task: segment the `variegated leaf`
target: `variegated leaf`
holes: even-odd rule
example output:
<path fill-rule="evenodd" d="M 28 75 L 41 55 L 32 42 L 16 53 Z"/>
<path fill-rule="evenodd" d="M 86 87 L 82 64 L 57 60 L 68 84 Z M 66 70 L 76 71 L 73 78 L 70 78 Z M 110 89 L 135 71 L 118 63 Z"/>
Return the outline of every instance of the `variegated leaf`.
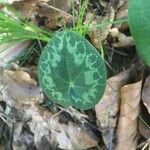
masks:
<path fill-rule="evenodd" d="M 98 102 L 102 96 L 104 92 L 106 83 L 106 71 L 104 62 L 100 55 L 96 50 L 87 40 L 75 33 L 70 31 L 64 32 L 58 32 L 49 42 L 42 53 L 40 58 L 38 71 L 39 81 L 43 90 L 48 97 L 55 102 L 65 107 L 74 106 L 80 109 L 88 109 L 94 107 Z"/>

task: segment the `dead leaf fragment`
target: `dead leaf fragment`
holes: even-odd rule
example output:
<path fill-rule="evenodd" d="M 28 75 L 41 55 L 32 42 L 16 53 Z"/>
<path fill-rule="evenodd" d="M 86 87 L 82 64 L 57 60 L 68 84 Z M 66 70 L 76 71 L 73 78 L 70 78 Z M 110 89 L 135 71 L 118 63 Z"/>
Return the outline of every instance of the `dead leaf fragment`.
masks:
<path fill-rule="evenodd" d="M 12 83 L 13 81 L 21 85 L 31 85 L 36 86 L 36 81 L 30 77 L 30 76 L 27 72 L 20 70 L 13 71 L 7 70 L 5 70 L 4 73 L 4 75 L 7 75 L 5 77 L 9 79 L 11 79 Z"/>
<path fill-rule="evenodd" d="M 42 143 L 42 139 L 44 138 L 53 148 L 51 149 L 55 149 L 58 147 L 62 149 L 72 150 L 81 149 L 86 149 L 97 145 L 99 140 L 95 134 L 90 129 L 83 126 L 80 126 L 73 122 L 69 120 L 67 123 L 60 122 L 59 115 L 55 115 L 51 113 L 47 110 L 37 105 L 25 105 L 27 106 L 21 105 L 23 106 L 18 109 L 18 113 L 23 112 L 23 117 L 25 120 L 29 120 L 26 125 L 28 125 L 30 131 L 35 135 L 31 138 L 28 139 L 27 135 L 21 142 L 29 141 L 33 138 L 33 142 L 37 149 Z M 17 122 L 15 128 L 14 137 L 15 135 L 14 142 L 14 146 L 15 146 L 19 143 L 20 137 L 22 137 L 23 136 L 21 131 L 23 130 L 23 122 Z"/>
<path fill-rule="evenodd" d="M 142 92 L 142 100 L 144 104 L 148 110 L 149 114 L 150 112 L 150 75 L 149 75 L 145 82 Z"/>
<path fill-rule="evenodd" d="M 43 94 L 40 88 L 36 85 L 36 81 L 30 77 L 30 76 L 27 72 L 20 70 L 13 71 L 9 70 L 4 70 L 4 71 L 1 75 L 1 83 L 2 87 L 6 87 L 2 89 L 2 94 L 3 98 L 2 98 L 5 102 L 11 106 L 15 106 L 20 104 L 23 103 L 30 103 L 31 101 L 42 102 L 43 100 Z"/>
<path fill-rule="evenodd" d="M 108 1 L 106 0 L 99 0 L 99 3 L 104 7 L 106 7 L 108 5 Z"/>
<path fill-rule="evenodd" d="M 9 107 L 10 113 L 14 115 L 10 125 L 14 127 L 13 138 L 13 148 L 17 150 L 18 149 L 27 149 L 30 145 L 34 145 L 38 149 L 43 143 L 43 139 L 50 146 L 54 147 L 58 147 L 62 149 L 72 150 L 77 149 L 86 149 L 97 145 L 99 140 L 95 134 L 91 129 L 83 125 L 79 125 L 69 120 L 68 123 L 60 123 L 59 115 L 55 115 L 41 106 L 39 105 L 43 99 L 43 95 L 41 92 L 40 88 L 36 85 L 36 81 L 30 77 L 30 76 L 27 72 L 20 70 L 13 71 L 9 70 L 4 70 L 0 78 L 0 85 L 2 85 L 2 99 L 6 102 Z M 24 128 L 26 126 L 29 128 L 27 132 Z M 11 112 L 12 108 L 14 110 Z M 3 88 L 4 86 L 5 84 L 5 88 Z"/>
<path fill-rule="evenodd" d="M 118 8 L 117 11 L 115 18 L 115 20 L 119 20 L 128 19 L 128 2 L 125 0 L 121 0 L 120 0 L 120 3 Z M 128 28 L 129 29 L 128 23 L 126 22 L 125 22 L 118 24 L 114 24 L 114 28 L 117 28 L 121 31 L 125 31 L 126 29 L 126 32 Z M 121 2 L 121 1 L 122 1 L 122 5 Z"/>
<path fill-rule="evenodd" d="M 131 36 L 127 36 L 124 34 L 120 32 L 119 32 L 117 28 L 112 28 L 114 29 L 111 29 L 109 33 L 113 38 L 117 38 L 117 42 L 116 43 L 112 43 L 113 46 L 116 47 L 127 47 L 135 45 L 134 44 L 133 38 Z"/>
<path fill-rule="evenodd" d="M 146 125 L 145 124 L 142 120 L 139 120 L 139 130 L 143 137 L 146 139 L 150 138 L 150 127 L 149 127 Z"/>
<path fill-rule="evenodd" d="M 99 16 L 92 16 L 93 14 L 87 14 L 85 22 L 85 24 L 89 24 L 90 23 L 91 29 L 91 30 L 88 34 L 91 39 L 92 42 L 95 47 L 99 49 L 102 41 L 104 41 L 107 37 L 109 33 L 109 31 L 111 28 L 112 24 L 106 25 L 105 26 L 105 22 L 111 21 L 110 22 L 114 20 L 115 14 L 115 13 L 114 9 L 110 6 L 107 7 L 109 8 L 106 8 L 107 15 L 103 17 Z M 101 24 L 104 24 L 104 26 L 100 28 L 97 26 Z M 90 19 L 93 18 L 93 22 L 92 22 L 88 22 L 92 20 Z M 90 15 L 90 17 L 88 16 Z"/>
<path fill-rule="evenodd" d="M 25 42 L 21 42 L 9 43 L 0 45 L 0 67 L 4 67 L 3 68 L 7 66 L 9 62 L 16 58 L 17 56 L 18 58 L 18 55 L 24 52 L 31 44 L 31 42 L 29 41 L 23 41 Z"/>
<path fill-rule="evenodd" d="M 72 15 L 71 15 L 67 13 L 71 6 L 71 1 L 67 0 L 31 0 L 33 1 L 26 0 L 22 0 L 24 1 L 14 2 L 12 5 L 20 14 L 28 20 L 37 25 L 45 27 L 51 29 L 55 29 L 58 27 L 62 27 L 60 26 L 64 25 L 64 22 L 68 22 L 66 23 L 72 22 Z"/>
<path fill-rule="evenodd" d="M 116 135 L 117 137 L 116 150 L 135 150 L 137 146 L 137 136 L 138 118 L 141 95 L 140 92 L 141 94 L 142 81 L 140 81 L 138 82 L 133 84 L 129 84 L 122 87 L 121 90 L 121 99 L 120 114 L 118 123 L 117 128 Z"/>
<path fill-rule="evenodd" d="M 58 118 L 52 118 L 50 121 L 50 125 L 54 127 L 52 131 L 52 137 L 58 140 L 59 142 L 59 148 L 70 150 L 83 149 L 85 149 L 96 146 L 98 143 L 98 139 L 96 139 L 94 134 L 89 130 L 87 130 L 83 125 L 83 128 L 78 126 L 73 123 L 69 121 L 68 124 L 62 124 L 58 123 Z"/>
<path fill-rule="evenodd" d="M 126 71 L 119 74 L 115 76 L 108 79 L 104 95 L 100 101 L 96 106 L 95 108 L 96 114 L 96 116 L 98 120 L 101 130 L 102 128 L 102 133 L 104 141 L 108 148 L 109 143 L 110 133 L 109 133 L 112 128 L 114 130 L 116 126 L 117 118 L 118 117 L 117 114 L 119 110 L 120 96 L 120 90 L 121 86 L 125 85 L 128 81 L 130 78 L 130 76 L 131 70 L 126 70 Z"/>

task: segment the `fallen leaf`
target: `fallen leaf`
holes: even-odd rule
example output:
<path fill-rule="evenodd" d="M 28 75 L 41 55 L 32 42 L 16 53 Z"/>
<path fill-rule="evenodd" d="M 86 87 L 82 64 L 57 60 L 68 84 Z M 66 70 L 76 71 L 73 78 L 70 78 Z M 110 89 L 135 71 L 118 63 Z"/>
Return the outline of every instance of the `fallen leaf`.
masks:
<path fill-rule="evenodd" d="M 34 136 L 33 137 L 33 142 L 37 149 L 41 145 L 43 141 L 42 142 L 43 137 L 53 148 L 51 149 L 55 149 L 58 147 L 62 149 L 72 150 L 81 149 L 86 149 L 97 145 L 99 140 L 97 136 L 90 129 L 85 126 L 84 125 L 80 126 L 73 122 L 69 120 L 67 123 L 65 121 L 64 123 L 60 121 L 59 116 L 60 115 L 55 115 L 40 106 L 39 106 L 35 104 L 31 105 L 22 105 L 22 107 L 19 107 L 17 114 L 18 113 L 24 112 L 23 115 L 24 120 L 29 120 L 26 124 L 31 132 Z M 24 122 L 25 121 L 19 122 L 17 122 L 14 131 L 14 137 L 15 137 L 13 142 L 15 147 L 20 140 L 22 143 L 26 143 L 28 146 L 30 143 L 27 144 L 27 141 L 31 141 L 32 139 L 27 136 L 23 139 L 21 140 L 19 139 L 23 136 L 21 131 L 23 130 Z M 62 120 L 62 115 L 61 118 Z"/>
<path fill-rule="evenodd" d="M 71 24 L 69 23 L 73 22 L 73 16 L 68 13 L 67 13 L 71 7 L 71 1 L 67 0 L 51 0 L 46 3 L 41 2 L 37 4 L 39 8 L 37 14 L 40 18 L 45 18 L 45 26 L 46 28 L 55 29 L 55 28 L 64 26 L 64 22 L 66 24 Z"/>
<path fill-rule="evenodd" d="M 128 2 L 126 0 L 122 0 L 124 1 L 122 5 L 121 3 L 117 11 L 116 18 L 117 20 L 122 19 L 127 19 L 128 9 Z"/>
<path fill-rule="evenodd" d="M 106 0 L 99 0 L 99 4 L 100 2 L 101 6 L 106 7 L 108 5 L 108 1 Z"/>
<path fill-rule="evenodd" d="M 108 147 L 110 140 L 110 131 L 111 129 L 115 129 L 118 116 L 120 99 L 120 90 L 121 86 L 125 85 L 128 81 L 129 81 L 130 77 L 131 70 L 126 70 L 126 71 L 119 74 L 115 76 L 108 79 L 106 87 L 105 92 L 100 102 L 96 105 L 95 109 L 97 120 L 98 118 L 99 125 L 102 131 L 103 138 L 106 145 Z"/>
<path fill-rule="evenodd" d="M 125 5 L 128 1 L 129 0 L 119 0 L 118 8 L 119 8 Z"/>
<path fill-rule="evenodd" d="M 139 131 L 145 139 L 146 139 L 150 138 L 150 127 L 149 127 L 146 125 L 145 124 L 142 120 L 139 120 Z"/>
<path fill-rule="evenodd" d="M 51 131 L 52 135 L 53 138 L 57 139 L 58 142 L 59 140 L 59 148 L 70 150 L 83 149 L 85 149 L 96 146 L 98 144 L 98 140 L 94 134 L 95 133 L 91 134 L 93 133 L 88 129 L 83 126 L 84 127 L 80 127 L 73 123 L 69 121 L 68 124 L 61 124 L 57 122 L 59 122 L 57 116 L 56 118 L 52 118 L 50 121 L 50 125 L 53 126 L 54 129 Z"/>
<path fill-rule="evenodd" d="M 9 43 L 0 45 L 0 68 L 3 67 L 3 68 L 8 66 L 8 63 L 12 61 L 13 60 L 14 60 L 20 55 L 30 46 L 31 42 L 29 41 L 23 41 L 25 42 L 21 42 Z"/>
<path fill-rule="evenodd" d="M 142 81 L 140 81 L 138 82 L 133 84 L 129 84 L 122 87 L 121 90 L 121 98 L 120 113 L 117 128 L 116 134 L 117 138 L 115 150 L 135 150 L 137 146 L 137 142 L 138 138 L 137 139 L 138 127 L 138 118 L 140 105 L 141 93 Z"/>
<path fill-rule="evenodd" d="M 68 22 L 66 23 L 72 22 L 72 15 L 71 15 L 67 13 L 68 11 L 71 7 L 71 1 L 67 0 L 44 0 L 46 1 L 40 0 L 31 0 L 33 1 L 26 0 L 22 0 L 24 1 L 14 2 L 12 5 L 21 15 L 29 20 L 35 24 L 41 26 L 51 29 L 55 29 L 64 25 L 64 22 Z"/>
<path fill-rule="evenodd" d="M 27 104 L 25 103 L 30 103 L 31 101 L 42 102 L 43 100 L 43 94 L 40 88 L 36 85 L 36 81 L 30 77 L 30 76 L 27 72 L 20 70 L 13 71 L 9 70 L 4 70 L 4 71 L 1 75 L 1 80 L 0 80 L 2 87 L 2 91 L 1 89 L 3 99 L 5 102 L 11 106 L 15 106 L 20 104 L 22 103 Z"/>
<path fill-rule="evenodd" d="M 36 5 L 39 0 L 31 0 L 29 1 L 24 0 L 20 1 L 13 1 L 12 6 L 17 12 L 17 13 L 22 14 L 20 15 L 28 20 L 32 20 L 30 21 L 34 20 L 37 13 L 37 9 Z"/>
<path fill-rule="evenodd" d="M 119 2 L 119 0 L 110 0 L 110 2 L 114 9 L 116 9 Z"/>
<path fill-rule="evenodd" d="M 88 17 L 90 16 L 87 16 L 92 14 L 87 14 L 86 21 L 85 19 L 85 24 L 89 24 L 89 22 L 91 19 L 92 18 L 94 19 L 92 20 L 94 21 L 90 22 L 90 26 L 94 28 L 91 28 L 91 32 L 90 30 L 88 34 L 94 46 L 99 49 L 102 41 L 104 41 L 107 37 L 109 33 L 109 31 L 111 28 L 112 24 L 106 24 L 104 23 L 110 21 L 110 22 L 114 20 L 115 14 L 115 12 L 113 8 L 109 6 L 110 7 L 106 8 L 106 12 L 109 12 L 105 14 L 107 14 L 107 15 L 103 17 L 99 16 Z M 97 27 L 101 24 L 104 24 L 101 28 Z"/>
<path fill-rule="evenodd" d="M 115 47 L 126 47 L 133 46 L 134 45 L 134 41 L 132 37 L 131 36 L 127 36 L 124 34 L 120 32 L 119 32 L 117 28 L 114 28 L 110 30 L 109 33 L 113 38 L 117 38 L 117 42 L 111 44 Z"/>
<path fill-rule="evenodd" d="M 144 104 L 148 110 L 149 114 L 150 112 L 150 75 L 149 75 L 146 80 L 144 84 L 144 86 L 142 92 L 142 100 Z"/>
<path fill-rule="evenodd" d="M 5 147 L 2 145 L 0 145 L 0 150 L 5 150 Z"/>
<path fill-rule="evenodd" d="M 20 70 L 13 71 L 9 70 L 4 70 L 0 78 L 0 85 L 5 85 L 5 88 L 1 89 L 2 94 L 2 98 L 10 107 L 10 112 L 13 117 L 14 132 L 13 133 L 13 148 L 17 150 L 18 149 L 27 149 L 28 146 L 35 145 L 37 149 L 42 143 L 43 137 L 47 142 L 47 144 L 53 147 L 58 147 L 62 149 L 72 150 L 73 149 L 86 149 L 97 145 L 99 140 L 95 134 L 91 129 L 83 125 L 77 125 L 76 123 L 69 120 L 68 123 L 60 123 L 59 115 L 55 115 L 41 106 L 39 105 L 43 99 L 43 94 L 41 93 L 41 89 L 37 86 L 36 81 L 30 77 L 30 76 L 27 72 Z M 27 125 L 27 129 L 23 128 Z"/>
<path fill-rule="evenodd" d="M 115 20 L 119 20 L 128 19 L 128 1 L 124 0 L 121 0 L 120 1 L 119 8 L 118 6 L 117 12 L 115 16 Z M 126 32 L 129 28 L 128 23 L 126 22 L 121 22 L 123 23 L 115 24 L 114 24 L 113 28 L 118 28 L 120 32 L 121 30 L 123 33 L 123 30 L 125 34 L 125 30 Z M 124 2 L 121 3 L 121 1 L 122 1 Z"/>

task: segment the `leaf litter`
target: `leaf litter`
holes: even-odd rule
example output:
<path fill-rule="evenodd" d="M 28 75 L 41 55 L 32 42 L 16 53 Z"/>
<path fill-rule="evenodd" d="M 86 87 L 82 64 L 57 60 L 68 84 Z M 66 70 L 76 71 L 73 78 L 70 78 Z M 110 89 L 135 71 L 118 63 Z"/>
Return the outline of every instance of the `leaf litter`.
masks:
<path fill-rule="evenodd" d="M 0 142 L 1 140 L 0 149 L 10 148 L 22 150 L 27 149 L 36 149 L 40 150 L 45 148 L 45 150 L 54 149 L 59 149 L 72 150 L 93 148 L 94 149 L 114 149 L 119 150 L 124 148 L 133 150 L 138 148 L 143 149 L 149 145 L 150 132 L 149 125 L 149 87 L 149 77 L 144 81 L 140 74 L 143 70 L 138 74 L 135 75 L 135 71 L 137 73 L 137 68 L 141 66 L 137 61 L 138 57 L 134 58 L 128 53 L 127 49 L 134 52 L 134 43 L 130 33 L 128 23 L 124 22 L 119 24 L 113 24 L 114 20 L 127 18 L 127 1 L 122 0 L 118 1 L 116 0 L 108 2 L 107 1 L 99 0 L 99 2 L 90 1 L 88 6 L 94 10 L 87 9 L 83 24 L 92 24 L 94 28 L 88 31 L 89 40 L 99 51 L 102 45 L 106 62 L 109 55 L 109 60 L 113 60 L 115 58 L 116 52 L 120 52 L 119 56 L 127 61 L 126 57 L 130 57 L 130 67 L 118 64 L 116 62 L 110 61 L 109 62 L 113 72 L 108 69 L 108 77 L 106 89 L 102 99 L 93 110 L 85 111 L 80 111 L 73 108 L 66 109 L 51 103 L 51 108 L 44 104 L 46 99 L 38 84 L 36 71 L 31 75 L 30 68 L 31 66 L 27 64 L 25 67 L 25 72 L 22 66 L 17 69 L 8 68 L 7 62 L 11 60 L 16 61 L 13 56 L 17 56 L 17 49 L 9 48 L 4 52 L 0 53 L 1 58 L 0 65 L 1 68 L 0 73 L 0 117 L 1 121 L 0 126 Z M 54 30 L 61 29 L 65 26 L 72 26 L 74 17 L 71 11 L 71 2 L 66 0 L 60 1 L 42 0 L 34 1 L 22 0 L 24 1 L 11 1 L 13 7 L 27 19 L 35 24 L 45 28 Z M 102 23 L 109 22 L 110 23 L 103 28 L 96 28 Z M 137 83 L 132 81 L 133 75 L 140 78 Z M 20 42 L 20 50 L 22 51 L 26 45 Z M 75 10 L 78 12 L 79 1 L 76 1 Z M 128 55 L 124 56 L 120 50 L 120 46 L 122 51 Z M 118 65 L 118 70 L 113 70 L 116 65 Z M 106 50 L 110 46 L 112 51 Z M 136 69 L 130 69 L 133 65 Z M 141 107 L 141 101 L 145 105 Z M 26 42 L 27 46 L 30 42 Z M 140 116 L 140 114 L 144 114 L 144 116 Z"/>

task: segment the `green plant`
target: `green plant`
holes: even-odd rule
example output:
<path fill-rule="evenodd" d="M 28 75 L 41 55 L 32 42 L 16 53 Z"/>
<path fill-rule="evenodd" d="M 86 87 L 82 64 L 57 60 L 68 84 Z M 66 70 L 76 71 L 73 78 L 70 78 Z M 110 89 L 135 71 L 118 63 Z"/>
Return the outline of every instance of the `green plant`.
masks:
<path fill-rule="evenodd" d="M 80 3 L 79 16 L 78 14 L 77 20 L 72 29 L 67 29 L 63 32 L 59 32 L 53 37 L 51 31 L 50 33 L 32 24 L 27 22 L 21 18 L 14 18 L 15 13 L 11 10 L 14 14 L 11 16 L 5 13 L 1 13 L 1 17 L 0 20 L 3 26 L 0 29 L 2 35 L 3 33 L 3 42 L 31 40 L 39 40 L 44 41 L 48 43 L 41 55 L 38 67 L 38 71 L 39 81 L 41 85 L 43 90 L 47 95 L 51 99 L 57 103 L 62 105 L 66 107 L 70 106 L 74 106 L 81 109 L 88 109 L 94 107 L 98 102 L 102 96 L 104 92 L 106 84 L 106 71 L 104 61 L 96 50 L 87 40 L 79 35 L 83 36 L 90 30 L 97 28 L 95 27 L 83 24 L 83 20 L 86 8 L 87 8 L 88 0 L 87 0 L 82 4 Z M 116 22 L 106 22 L 97 27 L 102 27 L 111 24 Z M 117 20 L 116 23 L 121 23 Z M 75 32 L 68 31 L 70 30 Z"/>
<path fill-rule="evenodd" d="M 6 43 L 19 41 L 34 40 L 41 40 L 47 42 L 52 35 L 52 33 L 45 30 L 24 20 L 24 19 L 17 15 L 16 14 L 14 10 L 8 7 L 7 7 L 10 12 L 9 14 L 5 12 L 1 11 L 0 12 L 0 43 Z"/>
<path fill-rule="evenodd" d="M 83 109 L 88 109 L 94 107 L 98 102 L 102 96 L 104 92 L 106 83 L 106 71 L 104 62 L 100 55 L 94 47 L 85 39 L 79 35 L 74 32 L 68 31 L 63 32 L 59 32 L 55 34 L 53 38 L 49 41 L 47 45 L 44 49 L 40 58 L 38 69 L 38 73 L 39 81 L 43 90 L 50 99 L 61 105 L 65 107 L 71 106 L 75 106 L 77 108 Z"/>
<path fill-rule="evenodd" d="M 85 25 L 83 24 L 84 20 L 85 13 L 88 6 L 89 0 L 83 0 L 85 1 L 79 0 L 79 12 L 77 17 L 76 19 L 75 12 L 75 0 L 71 0 L 72 5 L 72 9 L 73 19 L 74 17 L 73 22 L 73 28 L 72 30 L 79 34 L 83 36 L 85 36 L 88 31 L 89 27 L 90 21 L 88 25 Z"/>
<path fill-rule="evenodd" d="M 133 38 L 134 38 L 137 49 L 139 53 L 143 58 L 148 65 L 150 66 L 150 13 L 149 15 L 150 11 L 149 5 L 150 7 L 150 1 L 148 0 L 143 0 L 145 1 L 139 0 L 130 0 L 129 3 L 129 13 L 128 11 L 129 17 L 129 24 Z"/>

